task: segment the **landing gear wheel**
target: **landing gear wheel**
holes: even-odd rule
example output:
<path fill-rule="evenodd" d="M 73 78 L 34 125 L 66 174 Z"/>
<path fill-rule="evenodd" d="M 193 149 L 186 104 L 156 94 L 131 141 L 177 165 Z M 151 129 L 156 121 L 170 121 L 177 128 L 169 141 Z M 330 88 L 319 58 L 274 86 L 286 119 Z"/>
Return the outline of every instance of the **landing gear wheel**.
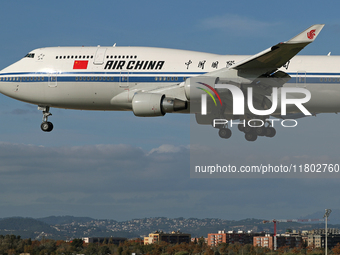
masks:
<path fill-rule="evenodd" d="M 253 133 L 253 128 L 247 125 L 243 128 L 243 132 L 246 133 Z"/>
<path fill-rule="evenodd" d="M 257 135 L 254 133 L 252 132 L 248 132 L 250 133 L 245 133 L 245 139 L 248 141 L 255 141 L 257 139 Z"/>
<path fill-rule="evenodd" d="M 38 104 L 38 110 L 41 110 L 43 113 L 43 118 L 41 126 L 41 130 L 45 132 L 49 132 L 52 131 L 53 127 L 53 125 L 52 123 L 48 121 L 48 117 L 52 115 L 49 111 L 50 107 L 48 106 L 39 106 Z"/>
<path fill-rule="evenodd" d="M 41 126 L 41 130 L 45 132 L 49 132 L 53 130 L 53 124 L 50 122 L 42 122 Z"/>
<path fill-rule="evenodd" d="M 219 136 L 222 138 L 227 139 L 231 137 L 232 133 L 230 129 L 226 128 L 221 128 L 219 131 Z"/>
<path fill-rule="evenodd" d="M 264 126 L 260 127 L 256 127 L 255 130 L 254 128 L 256 135 L 261 136 L 265 136 L 266 132 L 266 127 L 262 127 Z"/>
<path fill-rule="evenodd" d="M 267 127 L 265 131 L 265 136 L 268 137 L 274 137 L 276 133 L 276 132 L 275 128 L 271 127 Z"/>
<path fill-rule="evenodd" d="M 239 131 L 244 132 L 244 128 L 245 126 L 244 125 L 240 123 L 239 125 L 238 123 L 238 127 Z"/>

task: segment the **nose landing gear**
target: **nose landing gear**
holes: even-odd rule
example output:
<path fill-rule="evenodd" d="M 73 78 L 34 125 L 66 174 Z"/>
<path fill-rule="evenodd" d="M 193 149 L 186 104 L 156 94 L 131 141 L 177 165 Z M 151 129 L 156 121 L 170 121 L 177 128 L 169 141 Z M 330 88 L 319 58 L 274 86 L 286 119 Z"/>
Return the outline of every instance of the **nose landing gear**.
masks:
<path fill-rule="evenodd" d="M 49 132 L 53 130 L 53 125 L 52 123 L 48 121 L 48 117 L 53 115 L 49 112 L 50 107 L 48 106 L 38 106 L 38 110 L 42 110 L 43 112 L 43 122 L 41 124 L 41 130 L 45 132 Z"/>

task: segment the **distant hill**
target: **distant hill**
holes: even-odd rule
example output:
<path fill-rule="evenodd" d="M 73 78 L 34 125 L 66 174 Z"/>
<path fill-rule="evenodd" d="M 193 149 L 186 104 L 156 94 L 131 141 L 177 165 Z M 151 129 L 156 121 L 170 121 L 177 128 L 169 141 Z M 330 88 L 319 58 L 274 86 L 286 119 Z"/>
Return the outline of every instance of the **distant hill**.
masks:
<path fill-rule="evenodd" d="M 7 235 L 11 234 L 15 235 L 19 235 L 23 238 L 31 238 L 35 239 L 36 238 L 42 233 L 46 233 L 46 236 L 54 236 L 58 237 L 58 234 L 56 230 L 52 227 L 45 223 L 35 219 L 29 218 L 25 218 L 16 217 L 12 218 L 5 218 L 1 220 L 0 221 L 0 234 L 3 235 Z"/>
<path fill-rule="evenodd" d="M 50 226 L 38 220 L 31 218 L 27 218 L 15 217 L 13 218 L 7 218 L 0 220 L 0 229 L 15 230 L 20 230 L 24 229 L 29 230 L 43 231 L 44 227 L 45 228 Z"/>
<path fill-rule="evenodd" d="M 340 209 L 332 209 L 332 211 L 329 217 L 329 223 L 334 224 L 340 224 Z M 324 217 L 325 211 L 319 211 L 317 212 L 300 217 L 300 218 L 307 219 L 319 219 Z"/>
<path fill-rule="evenodd" d="M 237 221 L 217 219 L 177 218 L 156 217 L 152 218 L 133 219 L 128 221 L 102 220 L 98 220 L 86 217 L 60 216 L 53 216 L 38 219 L 26 218 L 6 218 L 0 220 L 0 235 L 6 235 L 10 234 L 19 235 L 23 238 L 39 239 L 48 238 L 58 240 L 67 240 L 84 237 L 125 237 L 129 238 L 142 237 L 157 230 L 166 232 L 179 231 L 186 233 L 190 233 L 193 237 L 206 237 L 208 233 L 215 233 L 220 230 L 231 231 L 245 231 L 273 233 L 273 223 L 268 223 L 264 224 L 262 220 L 258 219 L 246 219 Z M 283 233 L 288 229 L 300 231 L 320 228 L 324 228 L 324 223 L 319 223 L 307 224 L 291 222 L 277 224 L 277 233 Z M 329 224 L 329 228 L 340 228 L 340 225 Z"/>
<path fill-rule="evenodd" d="M 73 223 L 71 222 L 80 223 L 84 223 L 89 222 L 94 220 L 93 218 L 87 217 L 83 217 L 65 216 L 49 216 L 51 217 L 40 218 L 36 219 L 50 225 L 69 224 Z"/>

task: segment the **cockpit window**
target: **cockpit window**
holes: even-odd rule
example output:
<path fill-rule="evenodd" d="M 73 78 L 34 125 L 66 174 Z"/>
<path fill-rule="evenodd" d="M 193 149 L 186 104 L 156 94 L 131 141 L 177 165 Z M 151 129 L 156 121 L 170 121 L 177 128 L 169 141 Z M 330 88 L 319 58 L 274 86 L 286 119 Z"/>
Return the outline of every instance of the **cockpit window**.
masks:
<path fill-rule="evenodd" d="M 29 53 L 24 57 L 30 58 L 34 58 L 35 53 L 34 55 L 34 53 Z"/>

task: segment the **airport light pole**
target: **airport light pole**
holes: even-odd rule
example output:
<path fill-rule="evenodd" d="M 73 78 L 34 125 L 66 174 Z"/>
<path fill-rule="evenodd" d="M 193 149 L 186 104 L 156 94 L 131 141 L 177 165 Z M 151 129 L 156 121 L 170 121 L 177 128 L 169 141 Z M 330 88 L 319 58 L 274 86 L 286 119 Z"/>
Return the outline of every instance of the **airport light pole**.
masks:
<path fill-rule="evenodd" d="M 332 211 L 331 209 L 325 209 L 325 213 L 323 217 L 325 218 L 325 255 L 327 255 L 328 244 L 327 239 L 328 233 L 327 224 L 328 218 Z"/>

